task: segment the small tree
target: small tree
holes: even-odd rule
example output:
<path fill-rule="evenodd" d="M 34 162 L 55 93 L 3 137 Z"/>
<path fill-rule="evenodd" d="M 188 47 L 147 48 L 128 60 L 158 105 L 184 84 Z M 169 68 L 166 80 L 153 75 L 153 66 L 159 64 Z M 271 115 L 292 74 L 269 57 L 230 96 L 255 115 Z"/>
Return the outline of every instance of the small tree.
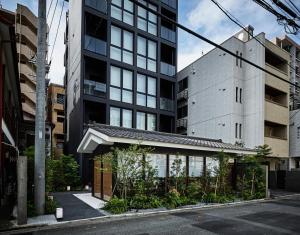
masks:
<path fill-rule="evenodd" d="M 219 161 L 219 165 L 214 169 L 216 177 L 215 178 L 215 193 L 214 191 L 215 197 L 216 197 L 218 193 L 221 194 L 226 195 L 226 194 L 228 191 L 228 187 L 229 169 L 229 156 L 227 155 L 222 151 L 223 152 L 219 152 L 217 158 Z"/>
<path fill-rule="evenodd" d="M 116 175 L 116 179 L 115 184 L 113 187 L 113 195 L 116 189 L 118 190 L 122 199 L 127 199 L 128 193 L 133 191 L 133 186 L 137 184 L 137 180 L 141 174 L 144 174 L 144 170 L 143 165 L 145 165 L 145 161 L 143 161 L 143 157 L 152 150 L 148 148 L 143 148 L 138 145 L 131 145 L 126 148 L 112 148 L 112 151 L 108 153 L 98 157 L 95 159 L 102 161 L 105 167 L 99 169 L 100 171 L 105 172 L 110 172 Z"/>
<path fill-rule="evenodd" d="M 181 157 L 180 159 L 178 155 L 177 154 L 171 166 L 170 176 L 176 190 L 177 191 L 181 193 L 183 193 L 185 190 L 186 169 L 186 167 L 181 165 L 183 164 Z"/>
<path fill-rule="evenodd" d="M 257 157 L 261 159 L 264 159 L 272 154 L 272 150 L 271 147 L 270 147 L 266 144 L 256 147 Z"/>

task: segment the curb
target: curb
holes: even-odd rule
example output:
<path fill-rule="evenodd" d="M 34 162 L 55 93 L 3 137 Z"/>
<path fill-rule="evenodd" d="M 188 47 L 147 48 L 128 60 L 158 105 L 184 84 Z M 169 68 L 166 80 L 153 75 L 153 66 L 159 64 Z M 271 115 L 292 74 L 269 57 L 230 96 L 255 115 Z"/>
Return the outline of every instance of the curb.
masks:
<path fill-rule="evenodd" d="M 267 198 L 251 200 L 246 201 L 234 202 L 219 204 L 207 205 L 195 206 L 191 206 L 173 209 L 167 210 L 162 210 L 145 212 L 129 213 L 114 215 L 108 215 L 90 218 L 68 221 L 59 222 L 55 224 L 49 224 L 27 225 L 23 225 L 0 231 L 0 235 L 3 234 L 15 234 L 22 230 L 22 232 L 36 231 L 44 229 L 47 230 L 54 229 L 62 227 L 69 227 L 75 224 L 78 226 L 85 224 L 89 224 L 105 222 L 111 220 L 115 220 L 113 219 L 120 220 L 130 218 L 136 218 L 156 215 L 159 214 L 173 214 L 179 212 L 184 212 L 193 210 L 197 210 L 214 209 L 219 208 L 232 207 L 246 205 L 257 203 L 270 202 L 283 198 L 288 198 L 294 196 L 300 196 L 300 194 L 292 194 L 290 195 L 286 195 L 278 196 L 274 198 Z"/>

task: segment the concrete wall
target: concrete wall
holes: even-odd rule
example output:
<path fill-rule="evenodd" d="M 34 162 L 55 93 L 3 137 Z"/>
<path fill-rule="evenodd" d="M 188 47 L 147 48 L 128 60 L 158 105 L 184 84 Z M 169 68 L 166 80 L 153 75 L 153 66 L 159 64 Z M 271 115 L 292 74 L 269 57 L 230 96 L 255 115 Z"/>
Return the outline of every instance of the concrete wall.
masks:
<path fill-rule="evenodd" d="M 67 118 L 69 121 L 70 115 L 74 108 L 74 104 L 78 102 L 80 95 L 81 59 L 81 44 L 82 36 L 81 38 L 82 24 L 82 1 L 70 1 L 69 6 L 69 32 L 68 39 L 69 37 L 68 46 L 69 47 L 68 54 L 68 75 L 67 80 L 68 78 L 67 97 Z M 67 133 L 67 142 L 69 139 L 69 129 L 70 123 L 68 120 Z"/>
<path fill-rule="evenodd" d="M 290 157 L 300 157 L 300 136 L 298 135 L 297 134 L 297 129 L 300 128 L 300 111 L 299 109 L 290 112 Z"/>

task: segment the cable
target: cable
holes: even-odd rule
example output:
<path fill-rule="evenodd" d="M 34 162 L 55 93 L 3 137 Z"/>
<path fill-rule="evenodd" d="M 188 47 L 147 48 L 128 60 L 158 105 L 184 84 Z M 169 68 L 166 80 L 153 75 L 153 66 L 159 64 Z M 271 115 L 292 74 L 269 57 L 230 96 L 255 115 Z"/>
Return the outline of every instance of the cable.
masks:
<path fill-rule="evenodd" d="M 60 14 L 60 16 L 57 29 L 56 32 L 54 43 L 53 45 L 51 54 L 50 59 L 49 70 L 51 67 L 51 63 L 54 50 L 56 43 L 57 38 L 59 29 L 60 27 L 62 16 L 63 11 L 64 7 L 65 0 L 63 0 L 62 6 Z"/>
<path fill-rule="evenodd" d="M 51 8 L 53 1 L 54 0 L 51 0 L 48 10 L 47 14 L 47 18 L 48 18 Z"/>
<path fill-rule="evenodd" d="M 214 0 L 210 0 L 229 18 L 229 19 L 236 24 L 250 35 L 265 48 L 266 48 L 265 44 L 262 42 L 256 37 L 254 37 L 250 31 L 235 17 L 227 10 L 222 6 L 221 5 L 221 4 Z M 296 70 L 292 65 L 287 62 L 287 64 L 292 70 L 296 71 Z"/>
<path fill-rule="evenodd" d="M 284 82 L 294 86 L 300 88 L 300 86 L 297 85 L 291 82 L 286 80 L 275 74 L 266 70 L 266 69 L 261 67 L 254 63 L 234 53 L 220 45 L 193 31 L 190 29 L 167 17 L 156 11 L 144 5 L 136 0 L 129 0 L 131 1 L 138 6 L 157 16 L 161 17 L 160 18 L 165 20 L 186 32 L 206 42 L 223 51 L 229 54 L 234 57 L 239 59 L 244 62 L 251 65 L 256 68 Z"/>
<path fill-rule="evenodd" d="M 290 0 L 288 0 L 291 4 L 298 12 L 299 14 L 300 12 L 300 11 L 298 7 Z"/>
<path fill-rule="evenodd" d="M 52 17 L 51 22 L 49 26 L 49 32 L 50 32 L 53 21 L 55 14 L 58 3 L 58 0 L 56 0 L 56 2 L 54 10 Z"/>

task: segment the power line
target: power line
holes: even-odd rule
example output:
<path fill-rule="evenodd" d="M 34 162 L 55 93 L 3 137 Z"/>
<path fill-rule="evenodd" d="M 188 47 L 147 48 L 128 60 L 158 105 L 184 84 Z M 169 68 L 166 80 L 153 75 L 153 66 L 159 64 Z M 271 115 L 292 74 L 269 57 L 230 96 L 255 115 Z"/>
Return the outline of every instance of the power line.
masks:
<path fill-rule="evenodd" d="M 48 18 L 51 8 L 53 1 L 54 0 L 51 0 L 48 10 L 47 14 L 47 18 Z"/>
<path fill-rule="evenodd" d="M 291 4 L 298 12 L 299 14 L 300 12 L 300 11 L 298 7 L 290 0 L 288 0 Z"/>
<path fill-rule="evenodd" d="M 248 35 L 252 36 L 255 40 L 265 48 L 266 48 L 265 44 L 258 39 L 258 38 L 253 36 L 251 32 L 234 16 L 227 10 L 222 6 L 221 5 L 221 4 L 214 0 L 210 0 L 229 18 L 229 19 L 236 24 L 241 28 L 248 33 Z M 296 71 L 296 70 L 291 64 L 287 62 L 287 64 L 292 70 Z"/>
<path fill-rule="evenodd" d="M 60 14 L 60 16 L 56 32 L 54 43 L 52 47 L 52 50 L 50 58 L 50 68 L 51 66 L 51 62 L 54 50 L 55 47 L 58 34 L 58 33 L 60 26 L 63 12 L 65 0 L 63 0 L 62 6 Z"/>
<path fill-rule="evenodd" d="M 58 2 L 58 0 L 56 0 L 56 2 L 53 14 L 51 20 L 51 22 L 49 26 L 49 32 L 50 32 L 52 25 L 55 14 L 57 8 Z"/>
<path fill-rule="evenodd" d="M 196 37 L 206 42 L 223 51 L 229 54 L 234 57 L 239 59 L 244 62 L 251 65 L 256 68 L 284 82 L 294 86 L 300 88 L 299 86 L 291 82 L 286 80 L 275 74 L 267 70 L 248 60 L 241 56 L 237 55 L 229 50 L 218 44 L 195 32 L 188 28 L 171 19 L 152 9 L 144 5 L 136 0 L 129 0 L 131 1 L 138 6 L 139 6 L 144 9 L 151 13 L 160 17 L 160 18 L 165 20 L 179 28 Z"/>

